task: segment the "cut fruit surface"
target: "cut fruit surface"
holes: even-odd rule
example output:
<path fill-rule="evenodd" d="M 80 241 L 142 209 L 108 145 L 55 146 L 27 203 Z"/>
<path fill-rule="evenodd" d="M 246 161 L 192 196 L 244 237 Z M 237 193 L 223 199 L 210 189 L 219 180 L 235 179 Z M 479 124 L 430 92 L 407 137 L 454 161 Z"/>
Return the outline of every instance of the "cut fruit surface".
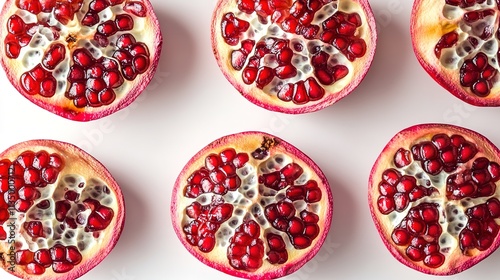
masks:
<path fill-rule="evenodd" d="M 125 213 L 123 196 L 117 183 L 101 163 L 82 150 L 71 144 L 52 140 L 31 140 L 14 145 L 0 154 L 0 266 L 9 273 L 23 279 L 77 279 L 100 263 L 111 251 L 118 241 L 124 225 Z"/>
<path fill-rule="evenodd" d="M 498 43 L 500 36 L 500 26 L 498 20 L 500 13 L 500 5 L 497 1 L 475 0 L 471 1 L 451 0 L 415 0 L 411 16 L 411 35 L 414 49 L 417 59 L 430 76 L 453 95 L 470 104 L 478 106 L 500 106 L 500 86 L 498 73 L 500 69 L 500 51 Z"/>
<path fill-rule="evenodd" d="M 6 0 L 0 15 L 0 37 L 3 41 L 0 53 L 0 60 L 9 80 L 22 95 L 35 104 L 53 113 L 74 121 L 89 121 L 107 116 L 127 106 L 137 98 L 150 82 L 157 68 L 162 47 L 162 35 L 158 21 L 149 0 L 128 0 L 124 1 L 102 0 L 55 0 L 51 1 L 35 0 Z"/>
<path fill-rule="evenodd" d="M 369 204 L 372 217 L 385 245 L 397 260 L 414 269 L 428 274 L 439 275 L 449 275 L 458 273 L 473 266 L 494 252 L 500 244 L 500 191 L 498 187 L 500 176 L 500 150 L 484 136 L 472 130 L 447 124 L 422 124 L 407 128 L 398 133 L 390 140 L 377 159 L 372 169 L 369 180 Z"/>
<path fill-rule="evenodd" d="M 206 146 L 193 157 L 183 169 L 176 181 L 173 192 L 171 210 L 173 226 L 180 240 L 189 252 L 202 262 L 209 266 L 231 275 L 251 279 L 272 279 L 281 277 L 296 271 L 315 255 L 323 243 L 330 228 L 333 208 L 331 191 L 325 176 L 314 162 L 299 150 L 283 140 L 272 135 L 260 132 L 243 132 L 222 137 Z"/>
<path fill-rule="evenodd" d="M 331 105 L 352 92 L 364 78 L 372 62 L 376 46 L 376 32 L 375 21 L 368 0 L 259 0 L 255 1 L 241 0 L 218 0 L 212 19 L 212 45 L 218 65 L 229 82 L 247 99 L 257 105 L 269 110 L 293 114 L 305 113 L 319 110 Z"/>

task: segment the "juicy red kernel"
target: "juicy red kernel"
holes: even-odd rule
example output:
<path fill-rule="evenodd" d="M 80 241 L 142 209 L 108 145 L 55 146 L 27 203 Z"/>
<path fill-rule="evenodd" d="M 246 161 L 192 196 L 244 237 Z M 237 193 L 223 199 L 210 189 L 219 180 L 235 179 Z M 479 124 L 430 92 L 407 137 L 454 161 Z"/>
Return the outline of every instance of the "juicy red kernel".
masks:
<path fill-rule="evenodd" d="M 139 17 L 146 17 L 147 15 L 147 9 L 145 5 L 141 2 L 137 1 L 127 1 L 127 2 L 123 8 L 123 10 L 132 14 Z"/>
<path fill-rule="evenodd" d="M 458 33 L 454 31 L 452 31 L 442 36 L 436 45 L 434 51 L 436 57 L 439 58 L 441 57 L 441 53 L 443 49 L 452 47 L 453 46 L 458 42 Z"/>

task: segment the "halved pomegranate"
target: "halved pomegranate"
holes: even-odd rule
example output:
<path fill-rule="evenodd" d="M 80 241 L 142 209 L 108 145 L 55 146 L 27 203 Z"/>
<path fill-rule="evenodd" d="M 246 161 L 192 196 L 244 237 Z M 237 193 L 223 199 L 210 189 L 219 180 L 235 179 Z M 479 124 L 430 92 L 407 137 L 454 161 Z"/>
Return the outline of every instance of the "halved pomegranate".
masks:
<path fill-rule="evenodd" d="M 162 44 L 162 36 L 156 16 L 149 0 L 6 0 L 0 16 L 0 36 L 3 40 L 0 53 L 1 63 L 11 83 L 25 97 L 40 107 L 68 119 L 79 121 L 90 121 L 109 115 L 129 105 L 146 87 L 156 71 Z"/>
<path fill-rule="evenodd" d="M 458 273 L 475 265 L 496 250 L 500 244 L 500 188 L 498 188 L 500 176 L 500 150 L 484 136 L 465 128 L 444 124 L 420 124 L 403 130 L 394 136 L 383 150 L 373 166 L 369 180 L 369 205 L 373 219 L 384 243 L 397 260 L 414 269 L 428 274 L 439 275 L 449 275 Z"/>
<path fill-rule="evenodd" d="M 500 37 L 500 28 L 498 20 L 500 13 L 500 5 L 499 1 L 474 0 L 415 0 L 411 17 L 411 34 L 415 53 L 418 60 L 423 67 L 438 83 L 455 96 L 470 104 L 478 106 L 500 106 L 500 86 L 498 73 L 500 69 L 500 50 L 498 44 Z"/>
<path fill-rule="evenodd" d="M 14 145 L 0 154 L 0 267 L 15 276 L 25 279 L 76 279 L 100 263 L 110 252 L 117 242 L 123 229 L 125 216 L 123 196 L 117 183 L 101 163 L 79 148 L 67 143 L 51 140 L 31 140 Z"/>
<path fill-rule="evenodd" d="M 374 18 L 368 1 L 362 0 L 219 0 L 214 12 L 212 22 L 212 43 L 215 56 L 219 66 L 227 79 L 243 96 L 253 103 L 269 110 L 293 114 L 312 112 L 322 109 L 336 102 L 354 90 L 364 78 L 371 64 L 375 51 L 377 37 Z"/>
<path fill-rule="evenodd" d="M 297 270 L 314 256 L 319 250 L 325 239 L 330 227 L 333 207 L 331 190 L 323 173 L 312 160 L 292 145 L 275 136 L 260 132 L 243 132 L 222 137 L 209 144 L 196 154 L 185 166 L 177 179 L 173 191 L 171 210 L 173 226 L 179 238 L 188 251 L 203 263 L 228 274 L 249 279 L 271 279 L 281 277 Z"/>

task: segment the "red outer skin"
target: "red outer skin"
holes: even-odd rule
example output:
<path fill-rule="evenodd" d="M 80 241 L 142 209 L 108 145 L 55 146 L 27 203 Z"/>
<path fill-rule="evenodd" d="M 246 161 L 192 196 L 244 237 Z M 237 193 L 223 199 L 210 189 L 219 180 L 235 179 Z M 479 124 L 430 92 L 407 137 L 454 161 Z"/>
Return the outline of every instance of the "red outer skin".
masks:
<path fill-rule="evenodd" d="M 201 262 L 208 266 L 230 275 L 243 278 L 256 280 L 261 279 L 276 279 L 290 274 L 296 271 L 304 265 L 317 254 L 321 246 L 314 247 L 304 258 L 296 260 L 292 263 L 288 263 L 279 269 L 263 274 L 258 274 L 235 270 L 230 265 L 225 266 L 212 263 L 195 249 L 185 239 L 182 232 L 181 222 L 176 219 L 177 202 L 174 198 L 171 203 L 171 213 L 173 228 L 179 239 L 186 249 Z M 185 166 L 179 175 L 175 183 L 173 190 L 173 197 L 184 187 L 184 183 L 180 180 L 187 175 L 186 172 L 190 165 L 199 158 L 206 155 L 215 148 L 228 145 L 236 141 L 242 141 L 239 139 L 248 135 L 253 135 L 257 134 L 278 139 L 287 152 L 296 156 L 300 156 L 302 160 L 308 164 L 308 167 L 320 177 L 321 183 L 325 185 L 325 189 L 330 190 L 328 182 L 325 176 L 318 166 L 309 157 L 292 145 L 277 137 L 263 132 L 251 131 L 247 131 L 225 136 L 216 140 L 205 147 L 192 157 Z M 333 212 L 332 210 L 329 215 L 327 215 L 323 221 L 324 229 L 323 234 L 318 236 L 318 245 L 323 244 L 330 228 Z M 331 192 L 327 192 L 327 203 L 333 206 L 333 198 Z"/>
<path fill-rule="evenodd" d="M 62 117 L 75 121 L 85 122 L 99 119 L 112 114 L 128 106 L 143 92 L 151 81 L 155 73 L 158 66 L 162 48 L 163 41 L 163 37 L 158 20 L 154 12 L 153 7 L 149 0 L 141 0 L 149 12 L 148 15 L 154 22 L 155 46 L 147 46 L 156 48 L 156 53 L 152 57 L 150 69 L 141 75 L 132 82 L 135 84 L 130 91 L 126 93 L 127 97 L 119 100 L 119 102 L 106 106 L 101 107 L 100 111 L 94 112 L 88 112 L 83 108 L 77 108 L 73 106 L 66 108 L 62 106 L 45 102 L 44 99 L 35 98 L 23 91 L 19 83 L 19 77 L 17 77 L 9 70 L 8 63 L 9 58 L 2 55 L 0 57 L 0 62 L 9 80 L 18 92 L 33 103 L 44 109 Z M 6 18 L 6 13 L 11 5 L 15 5 L 15 0 L 6 0 L 6 1 L 0 13 L 0 19 Z M 2 32 L 3 28 L 0 28 L 0 36 L 3 49 L 3 39 L 5 36 Z"/>
<path fill-rule="evenodd" d="M 290 114 L 303 114 L 318 111 L 327 107 L 337 102 L 355 90 L 365 77 L 371 65 L 375 54 L 377 38 L 376 23 L 371 7 L 368 0 L 350 0 L 361 4 L 367 16 L 369 28 L 371 35 L 371 42 L 366 44 L 373 46 L 366 51 L 368 52 L 364 55 L 369 57 L 368 63 L 364 65 L 362 71 L 355 74 L 352 81 L 345 87 L 341 91 L 333 93 L 325 92 L 325 96 L 320 100 L 307 105 L 301 105 L 297 107 L 290 108 L 280 105 L 280 103 L 286 103 L 280 100 L 274 104 L 272 103 L 264 102 L 258 97 L 261 93 L 259 89 L 258 94 L 254 94 L 251 92 L 246 92 L 243 87 L 236 78 L 226 71 L 220 62 L 221 60 L 219 54 L 215 49 L 216 43 L 215 28 L 217 28 L 215 20 L 215 14 L 220 8 L 226 5 L 228 1 L 237 1 L 235 0 L 219 0 L 215 8 L 212 16 L 211 37 L 214 55 L 217 62 L 225 77 L 236 89 L 244 97 L 253 103 L 268 110 Z"/>
<path fill-rule="evenodd" d="M 89 259 L 84 257 L 81 263 L 67 273 L 59 274 L 55 274 L 51 276 L 40 276 L 25 274 L 11 274 L 17 277 L 30 280 L 61 280 L 76 279 L 87 273 L 105 259 L 106 256 L 110 253 L 117 243 L 124 227 L 125 221 L 125 204 L 122 192 L 118 184 L 103 164 L 92 156 L 76 146 L 72 144 L 55 140 L 39 139 L 35 140 L 31 140 L 19 143 L 12 146 L 0 154 L 0 159 L 5 158 L 5 155 L 13 151 L 22 151 L 37 148 L 42 149 L 46 147 L 57 151 L 64 155 L 71 155 L 74 157 L 78 157 L 80 161 L 85 162 L 85 165 L 81 165 L 87 170 L 93 169 L 94 174 L 109 183 L 109 187 L 115 192 L 118 206 L 115 216 L 115 228 L 107 230 L 113 231 L 110 239 L 110 243 L 104 246 Z"/>
<path fill-rule="evenodd" d="M 417 8 L 421 6 L 423 2 L 429 2 L 424 0 L 415 0 L 412 9 L 410 21 L 410 31 L 412 40 L 412 44 L 414 52 L 418 61 L 424 69 L 437 83 L 448 91 L 454 96 L 471 105 L 482 107 L 496 107 L 500 106 L 500 98 L 496 97 L 492 99 L 493 92 L 487 97 L 480 97 L 476 96 L 472 93 L 467 92 L 459 83 L 452 82 L 450 78 L 446 77 L 443 73 L 442 67 L 424 59 L 418 50 L 421 45 L 420 39 L 416 34 L 418 30 L 416 27 L 416 19 L 418 15 Z M 436 11 L 425 9 L 428 12 L 432 13 L 439 12 L 442 10 Z M 455 75 L 459 75 L 458 69 Z M 444 4 L 444 0 L 440 0 Z"/>
<path fill-rule="evenodd" d="M 393 146 L 401 143 L 402 139 L 407 139 L 411 141 L 413 137 L 425 135 L 421 132 L 430 129 L 440 129 L 445 132 L 455 132 L 474 137 L 482 146 L 486 150 L 490 150 L 489 152 L 494 153 L 500 156 L 500 150 L 488 139 L 483 135 L 469 129 L 453 125 L 437 123 L 426 123 L 412 126 L 402 130 L 395 135 L 385 146 L 374 164 L 370 173 L 368 186 L 370 187 L 380 178 L 373 178 L 379 166 L 386 166 L 386 163 L 383 159 L 383 155 L 394 150 Z M 411 268 L 426 274 L 444 276 L 457 274 L 475 265 L 493 253 L 500 245 L 500 241 L 499 234 L 489 249 L 480 254 L 466 260 L 457 262 L 451 265 L 448 270 L 433 270 L 430 268 L 424 269 L 403 257 L 393 244 L 388 242 L 389 237 L 383 235 L 383 228 L 375 213 L 379 210 L 374 208 L 373 199 L 374 193 L 369 188 L 368 195 L 368 202 L 371 215 L 377 230 L 384 244 L 394 258 L 403 264 Z"/>

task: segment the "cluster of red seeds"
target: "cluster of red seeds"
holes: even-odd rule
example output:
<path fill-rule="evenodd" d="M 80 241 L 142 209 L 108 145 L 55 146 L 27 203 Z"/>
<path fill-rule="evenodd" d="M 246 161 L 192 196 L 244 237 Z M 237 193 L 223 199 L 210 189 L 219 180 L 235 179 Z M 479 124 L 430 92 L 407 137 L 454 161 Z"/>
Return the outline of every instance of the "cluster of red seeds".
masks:
<path fill-rule="evenodd" d="M 20 55 L 21 49 L 29 44 L 31 40 L 33 35 L 36 33 L 37 25 L 33 23 L 31 24 L 27 24 L 17 15 L 11 15 L 7 21 L 7 34 L 4 40 L 5 52 L 8 58 L 15 59 Z"/>
<path fill-rule="evenodd" d="M 471 168 L 459 173 L 450 175 L 447 179 L 446 188 L 447 197 L 454 200 L 469 197 L 473 198 L 482 197 L 487 197 L 493 195 L 496 191 L 496 183 L 500 178 L 500 166 L 498 163 L 489 161 L 486 157 L 479 157 L 481 158 L 476 158 L 472 164 Z"/>
<path fill-rule="evenodd" d="M 378 187 L 380 196 L 377 201 L 378 209 L 382 214 L 386 215 L 394 211 L 401 212 L 405 210 L 411 202 L 413 202 L 426 196 L 430 196 L 432 193 L 438 191 L 432 187 L 425 187 L 418 184 L 414 176 L 407 175 L 403 175 L 395 169 L 388 169 L 383 172 L 381 181 Z"/>
<path fill-rule="evenodd" d="M 485 2 L 487 0 L 445 0 L 445 3 L 449 5 L 456 6 L 458 6 L 462 8 L 466 8 L 474 6 L 477 2 L 477 4 L 481 4 Z"/>
<path fill-rule="evenodd" d="M 440 252 L 439 239 L 442 229 L 439 223 L 439 212 L 436 205 L 431 203 L 423 203 L 415 207 L 411 208 L 408 214 L 394 230 L 392 234 L 392 239 L 398 246 L 407 246 L 405 253 L 407 257 L 416 262 L 422 261 L 427 267 L 436 268 L 442 265 L 445 259 L 444 255 Z"/>
<path fill-rule="evenodd" d="M 68 99 L 73 100 L 74 105 L 79 108 L 87 106 L 97 107 L 110 104 L 115 100 L 116 94 L 113 89 L 123 85 L 123 79 L 119 72 L 119 67 L 118 62 L 110 58 L 102 57 L 96 60 L 88 50 L 83 48 L 79 48 L 74 51 L 72 55 L 74 63 L 71 67 L 67 78 L 70 86 L 65 95 Z"/>
<path fill-rule="evenodd" d="M 202 205 L 198 202 L 194 202 L 186 208 L 186 215 L 193 220 L 184 226 L 183 230 L 186 235 L 186 239 L 190 244 L 199 248 L 199 250 L 206 253 L 212 251 L 216 244 L 216 239 L 215 234 L 219 229 L 221 224 L 227 221 L 233 215 L 233 205 L 226 203 L 221 199 L 214 199 L 209 205 Z"/>
<path fill-rule="evenodd" d="M 304 210 L 300 213 L 300 217 L 296 217 L 296 207 L 290 202 L 284 200 L 267 206 L 264 211 L 264 215 L 274 228 L 280 231 L 287 233 L 293 246 L 298 249 L 304 249 L 310 246 L 312 242 L 319 234 L 319 226 L 317 225 L 319 218 L 316 214 Z"/>
<path fill-rule="evenodd" d="M 63 228 L 68 227 L 72 229 L 77 229 L 78 225 L 85 226 L 85 231 L 90 232 L 97 232 L 106 229 L 112 221 L 114 215 L 114 211 L 108 207 L 100 204 L 100 202 L 94 199 L 86 199 L 79 205 L 79 194 L 73 191 L 69 191 L 65 193 L 65 199 L 55 202 L 55 214 L 56 220 L 62 223 L 61 226 Z M 81 213 L 88 209 L 92 210 L 87 219 Z M 70 213 L 71 208 L 77 208 L 76 214 Z"/>
<path fill-rule="evenodd" d="M 53 12 L 55 19 L 62 23 L 62 24 L 66 24 L 70 21 L 74 19 L 74 15 L 79 11 L 83 4 L 83 0 L 21 0 L 17 0 L 16 5 L 20 10 L 25 10 L 33 14 L 37 15 L 41 13 L 49 13 Z"/>
<path fill-rule="evenodd" d="M 249 158 L 248 154 L 244 153 L 237 153 L 233 148 L 229 148 L 222 151 L 218 154 L 210 154 L 205 159 L 205 165 L 196 171 L 188 178 L 187 183 L 188 183 L 184 190 L 184 196 L 191 198 L 195 198 L 204 193 L 213 193 L 223 195 L 230 191 L 237 190 L 241 184 L 241 180 L 236 173 L 237 169 L 241 168 L 248 162 Z"/>
<path fill-rule="evenodd" d="M 442 171 L 448 172 L 452 172 L 457 169 L 459 164 L 465 163 L 472 159 L 476 155 L 477 151 L 475 144 L 468 141 L 462 136 L 457 134 L 450 136 L 443 134 L 437 134 L 432 137 L 431 141 L 424 141 L 411 147 L 411 150 L 414 160 L 419 161 L 424 171 L 432 175 L 436 175 Z"/>
<path fill-rule="evenodd" d="M 364 56 L 366 52 L 366 42 L 357 35 L 358 29 L 363 23 L 359 14 L 355 13 L 336 12 L 336 13 L 327 19 L 322 23 L 323 31 L 320 35 L 320 38 L 323 42 L 331 44 L 340 51 L 351 61 Z"/>
<path fill-rule="evenodd" d="M 499 232 L 500 228 L 495 220 L 496 219 L 500 218 L 500 201 L 496 198 L 489 198 L 486 203 L 477 205 L 466 210 L 466 213 L 468 220 L 466 227 L 460 232 L 459 237 L 460 248 L 466 254 L 468 250 L 477 249 L 481 251 L 487 250 L 493 243 Z"/>
<path fill-rule="evenodd" d="M 488 57 L 483 52 L 479 52 L 477 55 L 470 59 L 465 60 L 460 69 L 460 81 L 461 85 L 465 87 L 469 87 L 472 92 L 478 96 L 483 97 L 488 96 L 491 90 L 493 80 L 499 71 L 489 64 Z"/>
<path fill-rule="evenodd" d="M 134 80 L 138 75 L 146 72 L 150 65 L 150 55 L 149 50 L 145 43 L 141 42 L 137 42 L 134 36 L 128 33 L 120 35 L 116 42 L 116 46 L 118 49 L 113 53 L 112 57 L 116 59 L 120 64 L 121 68 L 121 72 L 124 78 L 130 81 Z"/>
<path fill-rule="evenodd" d="M 229 240 L 230 244 L 227 251 L 227 255 L 230 265 L 234 268 L 240 270 L 253 271 L 261 267 L 263 263 L 263 258 L 265 253 L 263 240 L 259 238 L 261 230 L 259 225 L 253 220 L 248 221 L 243 223 L 235 230 L 235 234 Z"/>
<path fill-rule="evenodd" d="M 266 236 L 267 241 L 269 249 L 267 253 L 267 260 L 272 264 L 281 264 L 285 263 L 288 259 L 288 254 L 286 249 L 286 245 L 281 235 L 276 234 L 272 233 L 268 233 Z"/>
<path fill-rule="evenodd" d="M 27 250 L 20 250 L 15 253 L 16 264 L 25 266 L 26 272 L 33 275 L 40 275 L 44 273 L 47 268 L 52 267 L 52 270 L 57 273 L 64 273 L 69 271 L 72 269 L 82 261 L 82 256 L 78 249 L 74 246 L 65 246 L 58 244 L 48 249 L 40 249 L 34 252 Z"/>

